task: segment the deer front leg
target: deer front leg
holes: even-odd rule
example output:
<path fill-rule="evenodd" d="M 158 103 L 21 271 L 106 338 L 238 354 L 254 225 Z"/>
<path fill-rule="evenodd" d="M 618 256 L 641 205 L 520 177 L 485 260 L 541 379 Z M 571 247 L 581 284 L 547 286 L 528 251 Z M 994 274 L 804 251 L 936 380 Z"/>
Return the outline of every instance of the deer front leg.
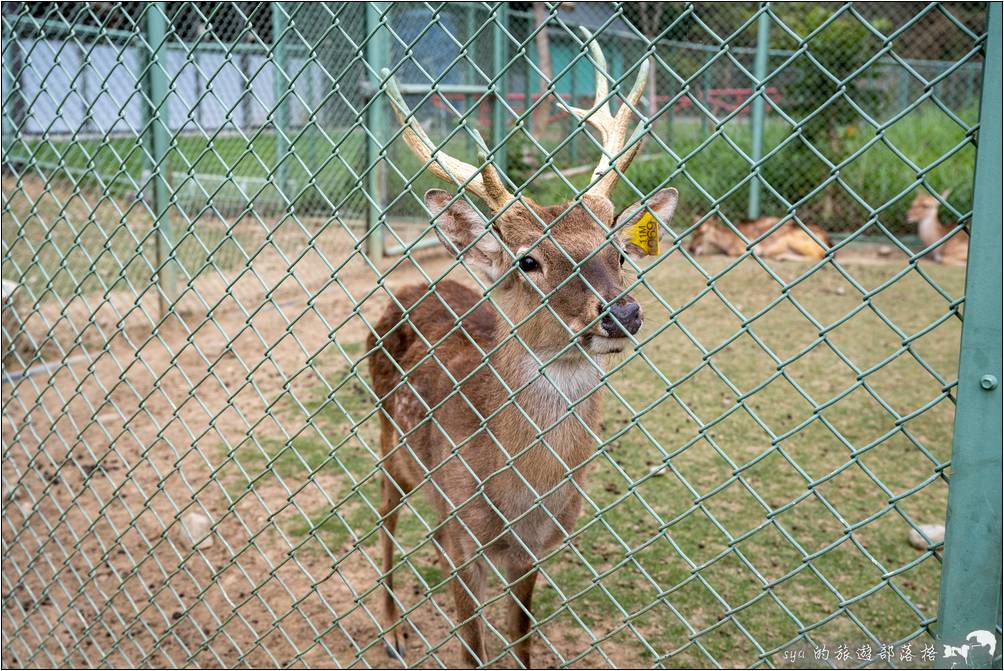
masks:
<path fill-rule="evenodd" d="M 478 560 L 457 570 L 457 575 L 450 583 L 456 609 L 456 622 L 459 626 L 459 632 L 463 642 L 463 656 L 465 664 L 468 668 L 481 667 L 485 659 L 482 616 L 478 610 L 483 602 L 485 577 L 482 560 Z M 454 566 L 463 562 L 451 557 Z"/>
<path fill-rule="evenodd" d="M 528 634 L 531 625 L 532 599 L 537 577 L 537 571 L 532 564 L 520 562 L 508 566 L 506 570 L 506 576 L 509 586 L 511 597 L 508 607 L 508 628 L 510 640 L 513 644 L 513 651 L 523 668 L 530 669 L 531 638 Z"/>
<path fill-rule="evenodd" d="M 392 569 L 394 564 L 394 537 L 399 511 L 398 507 L 402 498 L 397 484 L 391 481 L 391 476 L 386 474 L 382 483 L 382 503 L 379 511 L 383 522 L 383 528 L 381 536 L 382 558 L 382 569 L 385 585 L 385 590 L 383 596 L 382 625 L 386 633 L 384 642 L 387 655 L 404 663 L 406 655 L 406 648 L 403 638 L 402 626 L 396 626 L 400 615 L 394 590 Z"/>

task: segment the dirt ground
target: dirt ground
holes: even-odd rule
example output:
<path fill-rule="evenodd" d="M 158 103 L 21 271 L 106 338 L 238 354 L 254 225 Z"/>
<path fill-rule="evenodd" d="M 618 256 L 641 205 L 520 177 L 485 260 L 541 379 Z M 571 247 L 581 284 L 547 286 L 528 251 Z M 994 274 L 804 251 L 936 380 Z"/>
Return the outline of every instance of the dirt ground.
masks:
<path fill-rule="evenodd" d="M 113 296 L 97 305 L 81 298 L 28 321 L 48 360 L 65 359 L 71 364 L 4 386 L 4 666 L 275 666 L 297 659 L 308 665 L 386 665 L 384 649 L 374 645 L 373 597 L 356 597 L 370 591 L 377 575 L 368 561 L 343 558 L 334 576 L 330 563 L 317 556 L 291 558 L 269 535 L 271 516 L 289 496 L 266 489 L 232 507 L 222 489 L 208 481 L 219 444 L 235 444 L 259 422 L 279 390 L 313 382 L 297 375 L 309 353 L 322 352 L 332 340 L 360 343 L 386 297 L 381 288 L 353 312 L 355 299 L 375 287 L 375 274 L 361 260 L 347 269 L 307 307 L 264 262 L 254 265 L 259 277 L 239 279 L 212 313 L 192 294 L 182 298 L 175 315 L 160 323 L 156 297 Z M 192 552 L 178 521 L 193 510 L 213 519 L 213 546 Z M 384 279 L 391 286 L 418 278 L 415 268 L 406 263 Z M 419 255 L 428 272 L 438 272 L 448 265 L 443 254 Z M 316 287 L 326 280 L 311 276 L 306 264 L 296 270 L 297 280 Z M 279 287 L 275 300 L 260 305 L 261 281 Z M 436 653 L 444 664 L 455 663 L 452 645 Z M 219 284 L 219 277 L 195 282 Z"/>
<path fill-rule="evenodd" d="M 446 273 L 453 261 L 434 249 L 406 259 L 388 258 L 374 268 L 358 250 L 337 270 L 326 263 L 332 249 L 349 250 L 360 245 L 336 226 L 319 247 L 290 262 L 302 249 L 294 237 L 260 251 L 248 273 L 196 278 L 168 318 L 160 320 L 157 295 L 127 291 L 46 302 L 24 325 L 41 345 L 41 359 L 66 363 L 3 386 L 3 663 L 5 667 L 90 666 L 325 666 L 386 667 L 389 662 L 378 634 L 377 559 L 365 545 L 352 541 L 317 552 L 294 552 L 278 518 L 328 502 L 323 479 L 298 484 L 270 478 L 237 497 L 222 474 L 231 446 L 245 445 L 248 437 L 284 439 L 289 429 L 269 415 L 280 399 L 310 393 L 323 379 L 323 359 L 340 357 L 339 347 L 362 342 L 385 303 L 386 289 Z M 409 661 L 427 667 L 460 665 L 459 645 L 450 633 L 450 603 L 442 590 L 433 595 L 411 594 Z M 575 666 L 652 665 L 636 648 L 590 638 L 582 629 L 547 629 L 548 644 L 535 643 L 535 664 L 550 668 L 581 655 Z M 194 512 L 211 519 L 211 546 L 192 549 L 181 522 Z M 851 263 L 892 263 L 896 257 L 858 246 L 840 258 Z"/>

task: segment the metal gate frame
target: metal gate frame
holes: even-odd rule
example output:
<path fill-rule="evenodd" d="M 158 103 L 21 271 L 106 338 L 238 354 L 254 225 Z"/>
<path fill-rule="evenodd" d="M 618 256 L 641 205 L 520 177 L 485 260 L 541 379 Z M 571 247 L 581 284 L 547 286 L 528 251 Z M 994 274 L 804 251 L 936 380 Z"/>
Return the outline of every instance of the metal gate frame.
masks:
<path fill-rule="evenodd" d="M 989 12 L 976 167 L 973 215 L 966 281 L 965 317 L 963 323 L 946 529 L 939 608 L 938 644 L 960 646 L 973 631 L 1000 631 L 1002 586 L 1002 395 L 1000 385 L 1002 374 L 1002 178 L 1002 4 L 993 2 Z M 949 660 L 939 656 L 939 662 L 947 668 Z"/>

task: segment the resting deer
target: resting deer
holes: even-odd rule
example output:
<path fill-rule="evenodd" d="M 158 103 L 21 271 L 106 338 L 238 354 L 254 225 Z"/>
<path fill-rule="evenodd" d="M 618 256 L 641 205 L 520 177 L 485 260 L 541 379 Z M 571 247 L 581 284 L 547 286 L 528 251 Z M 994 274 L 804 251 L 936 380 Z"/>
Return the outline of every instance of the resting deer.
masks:
<path fill-rule="evenodd" d="M 737 257 L 746 252 L 748 242 L 760 237 L 778 223 L 778 217 L 762 217 L 755 220 L 738 222 L 735 227 L 747 241 L 742 240 L 732 229 L 724 225 L 716 218 L 712 218 L 701 224 L 693 234 L 687 249 L 694 255 L 722 254 Z M 793 221 L 787 221 L 755 246 L 754 251 L 762 257 L 790 260 L 817 261 L 822 259 L 831 243 L 825 231 L 815 223 L 806 225 L 812 236 Z"/>
<path fill-rule="evenodd" d="M 648 63 L 643 64 L 624 105 L 613 116 L 609 110 L 606 66 L 602 51 L 586 32 L 597 71 L 594 109 L 571 109 L 596 129 L 603 149 L 592 185 L 579 201 L 548 207 L 510 193 L 496 169 L 482 155 L 480 168 L 439 152 L 412 115 L 391 78 L 387 88 L 408 147 L 436 176 L 474 193 L 492 213 L 487 217 L 460 198 L 435 188 L 424 195 L 440 240 L 488 282 L 497 309 L 484 303 L 483 294 L 451 280 L 400 289 L 377 323 L 368 341 L 373 386 L 381 401 L 381 449 L 384 456 L 382 564 L 386 588 L 382 616 L 388 654 L 403 660 L 405 654 L 392 578 L 394 535 L 402 496 L 423 487 L 442 521 L 433 534 L 445 567 L 453 574 L 450 585 L 465 663 L 474 666 L 486 661 L 482 616 L 489 560 L 503 572 L 510 592 L 507 621 L 512 649 L 522 666 L 530 667 L 531 602 L 540 558 L 568 537 L 579 515 L 586 465 L 595 451 L 601 411 L 599 393 L 606 356 L 625 350 L 643 323 L 640 305 L 625 291 L 624 254 L 636 259 L 657 253 L 661 224 L 669 221 L 678 202 L 676 189 L 664 189 L 616 216 L 610 192 L 641 146 L 639 136 L 624 142 L 645 85 Z"/>
<path fill-rule="evenodd" d="M 911 204 L 906 215 L 907 223 L 918 226 L 918 234 L 926 248 L 944 239 L 952 230 L 942 225 L 938 216 L 939 203 L 938 199 L 931 195 L 920 191 Z M 932 257 L 936 262 L 948 265 L 966 265 L 968 252 L 968 236 L 963 232 L 957 232 L 933 250 Z M 941 193 L 941 198 L 947 201 L 950 191 Z"/>

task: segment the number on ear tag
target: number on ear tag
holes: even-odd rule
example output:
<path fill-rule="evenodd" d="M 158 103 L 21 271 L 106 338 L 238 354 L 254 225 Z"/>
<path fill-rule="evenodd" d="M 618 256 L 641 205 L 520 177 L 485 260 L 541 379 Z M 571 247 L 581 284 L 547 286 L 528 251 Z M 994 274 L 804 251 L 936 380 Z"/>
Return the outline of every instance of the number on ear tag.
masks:
<path fill-rule="evenodd" d="M 657 256 L 660 252 L 660 244 L 659 225 L 652 213 L 646 212 L 636 223 L 631 226 L 628 232 L 628 241 L 636 246 L 650 256 Z"/>

